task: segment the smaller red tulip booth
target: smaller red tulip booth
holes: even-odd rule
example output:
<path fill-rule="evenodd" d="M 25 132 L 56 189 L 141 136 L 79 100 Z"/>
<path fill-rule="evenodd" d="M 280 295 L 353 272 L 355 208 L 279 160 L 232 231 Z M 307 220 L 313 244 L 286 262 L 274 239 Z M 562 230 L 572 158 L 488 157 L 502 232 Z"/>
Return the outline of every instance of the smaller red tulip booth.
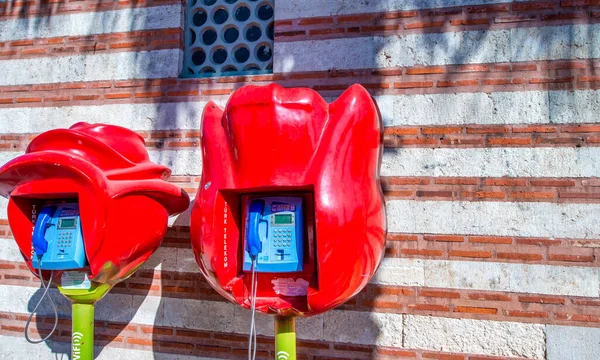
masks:
<path fill-rule="evenodd" d="M 375 103 L 367 91 L 358 84 L 351 87 L 330 105 L 314 90 L 303 88 L 286 89 L 273 84 L 265 87 L 249 85 L 235 91 L 224 109 L 211 102 L 206 105 L 202 120 L 201 135 L 203 170 L 199 192 L 192 210 L 191 223 L 191 240 L 197 263 L 211 285 L 224 297 L 242 306 L 278 316 L 280 326 L 276 326 L 276 348 L 289 354 L 296 351 L 284 344 L 283 337 L 293 329 L 292 317 L 320 314 L 343 303 L 359 292 L 368 282 L 378 267 L 383 256 L 386 230 L 385 208 L 379 178 L 379 172 L 382 153 L 382 123 Z"/>
<path fill-rule="evenodd" d="M 45 281 L 54 282 L 64 295 L 73 300 L 73 357 L 91 358 L 93 328 L 76 329 L 76 317 L 79 312 L 85 317 L 93 316 L 93 305 L 114 285 L 130 276 L 160 245 L 167 228 L 168 217 L 186 210 L 189 205 L 189 199 L 186 193 L 166 180 L 170 173 L 169 168 L 151 162 L 143 138 L 134 132 L 118 126 L 78 123 L 67 129 L 50 130 L 34 138 L 24 154 L 5 164 L 0 170 L 0 196 L 9 197 L 8 210 L 9 223 L 24 260 L 34 274 L 41 270 Z M 83 251 L 78 264 L 67 266 L 59 262 L 72 251 Z M 42 239 L 44 259 L 35 243 L 36 236 Z M 83 249 L 77 250 L 72 243 L 83 237 Z M 46 217 L 43 227 L 38 230 L 41 215 Z M 55 223 L 51 222 L 53 216 L 63 216 Z M 44 261 L 52 270 L 44 270 Z M 57 237 L 50 241 L 50 232 Z"/>

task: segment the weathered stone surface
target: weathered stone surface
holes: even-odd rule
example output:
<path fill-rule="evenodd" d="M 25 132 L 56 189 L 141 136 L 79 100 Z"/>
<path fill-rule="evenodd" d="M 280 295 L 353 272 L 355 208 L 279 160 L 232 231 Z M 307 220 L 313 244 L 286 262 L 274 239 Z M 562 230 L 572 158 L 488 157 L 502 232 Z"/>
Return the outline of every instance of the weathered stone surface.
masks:
<path fill-rule="evenodd" d="M 553 91 L 549 92 L 549 106 L 550 118 L 552 123 L 595 123 L 599 122 L 600 104 L 600 91 L 596 90 L 578 90 L 576 91 Z"/>
<path fill-rule="evenodd" d="M 56 128 L 65 128 L 81 121 L 92 123 L 101 123 L 122 126 L 137 131 L 160 130 L 199 129 L 202 113 L 207 101 L 197 102 L 127 104 L 112 104 L 89 106 L 39 107 L 0 108 L 0 118 L 11 119 L 0 123 L 0 131 L 4 133 L 37 133 Z M 214 100 L 218 105 L 225 105 L 226 99 Z"/>
<path fill-rule="evenodd" d="M 323 315 L 307 318 L 297 318 L 296 325 L 297 336 L 299 339 L 312 340 L 323 340 Z M 232 318 L 230 319 L 235 333 L 248 334 L 250 329 L 251 315 L 251 311 L 236 305 L 231 304 L 234 306 Z M 257 333 L 260 335 L 269 336 L 274 336 L 274 316 L 270 315 L 266 315 L 258 311 L 255 316 Z"/>
<path fill-rule="evenodd" d="M 596 267 L 556 266 L 517 264 L 507 264 L 510 268 L 510 286 L 511 290 L 516 291 L 532 293 L 579 296 L 598 297 L 600 285 L 600 269 Z"/>
<path fill-rule="evenodd" d="M 17 262 L 23 261 L 23 258 L 19 249 L 15 241 L 11 238 L 0 238 L 0 260 L 4 261 Z M 5 208 L 7 204 L 0 205 Z"/>
<path fill-rule="evenodd" d="M 302 71 L 321 71 L 333 69 L 371 68 L 376 67 L 375 55 L 378 54 L 375 38 L 368 37 L 353 38 L 354 44 L 347 42 L 351 39 L 337 39 L 315 40 L 291 42 L 280 42 L 275 45 L 273 53 L 274 69 L 274 73 L 282 73 Z M 315 54 L 326 54 L 326 56 L 315 56 Z M 339 49 L 342 51 L 332 51 L 332 49 Z"/>
<path fill-rule="evenodd" d="M 235 305 L 228 302 L 206 301 L 187 299 L 163 298 L 164 308 L 164 326 L 180 327 L 201 330 L 221 332 L 232 332 L 236 330 L 232 317 L 236 309 Z"/>
<path fill-rule="evenodd" d="M 134 315 L 126 320 L 125 323 L 129 322 L 139 324 L 146 324 L 159 326 L 165 323 L 164 302 L 162 298 L 157 296 L 133 296 L 132 303 Z M 112 307 L 105 312 L 106 320 L 110 320 L 111 318 Z"/>
<path fill-rule="evenodd" d="M 534 359 L 544 359 L 545 343 L 544 325 L 480 320 L 442 318 L 411 315 L 405 315 L 404 324 L 404 346 L 408 348 L 427 349 L 427 350 L 515 357 L 520 357 Z"/>
<path fill-rule="evenodd" d="M 110 293 L 95 305 L 94 316 L 95 320 L 109 320 L 122 323 L 127 323 L 135 316 L 136 312 L 140 307 L 134 307 L 134 298 L 136 304 L 140 304 L 144 303 L 144 296 L 126 294 Z M 145 307 L 141 309 L 151 313 L 156 311 L 155 304 L 148 302 L 147 304 L 148 308 Z M 61 295 L 57 295 L 54 299 L 64 296 Z"/>
<path fill-rule="evenodd" d="M 417 286 L 421 286 L 425 283 L 424 272 L 424 264 L 425 260 L 417 259 L 395 258 L 384 258 L 377 272 L 370 283 L 385 285 Z"/>
<path fill-rule="evenodd" d="M 544 265 L 535 265 L 508 263 L 468 261 L 455 261 L 424 259 L 411 259 L 392 258 L 384 260 L 371 283 L 378 284 L 402 286 L 421 286 L 437 288 L 445 288 L 509 292 L 598 297 L 600 270 L 592 267 L 584 267 Z"/>
<path fill-rule="evenodd" d="M 375 97 L 383 118 L 385 126 L 468 124 L 522 124 L 545 123 L 598 123 L 600 119 L 597 115 L 600 110 L 600 90 L 581 90 L 576 92 L 562 91 L 541 92 L 537 91 L 476 93 L 406 95 L 384 95 Z M 140 104 L 111 104 L 99 106 L 80 106 L 17 108 L 0 108 L 0 117 L 13 119 L 15 121 L 0 124 L 0 131 L 15 133 L 37 132 L 59 127 L 67 127 L 79 121 L 112 123 L 140 131 L 147 130 L 194 129 L 199 128 L 202 111 L 206 101 L 197 102 Z M 226 101 L 218 100 L 219 105 L 224 105 Z"/>
<path fill-rule="evenodd" d="M 149 270 L 152 269 L 166 271 L 171 271 L 171 269 L 175 269 L 177 266 L 177 262 L 178 252 L 172 248 L 166 247 L 159 247 L 155 253 L 142 265 L 141 269 Z M 191 248 L 189 251 L 191 252 Z"/>
<path fill-rule="evenodd" d="M 322 71 L 330 69 L 346 69 L 425 65 L 438 65 L 507 62 L 570 59 L 593 58 L 600 58 L 600 24 L 580 25 L 541 27 L 520 27 L 508 30 L 466 31 L 368 37 L 331 39 L 327 40 L 310 40 L 278 43 L 274 50 L 274 72 L 309 71 Z M 317 56 L 313 54 L 327 54 L 327 56 Z"/>
<path fill-rule="evenodd" d="M 502 62 L 509 61 L 509 30 L 497 30 L 495 31 L 480 31 L 448 32 L 432 34 L 412 34 L 400 36 L 347 38 L 322 40 L 312 40 L 278 43 L 274 50 L 274 72 L 309 71 L 322 71 L 330 69 L 343 69 L 389 67 L 424 65 L 444 65 L 449 64 Z M 314 53 L 322 53 L 328 56 L 314 57 Z"/>
<path fill-rule="evenodd" d="M 425 281 L 425 286 L 430 287 L 442 288 L 471 289 L 497 291 L 510 291 L 510 286 L 509 279 L 510 269 L 503 263 L 484 262 L 450 261 L 426 261 L 424 265 Z"/>
<path fill-rule="evenodd" d="M 32 17 L 21 18 L 13 20 L 9 19 L 0 22 L 0 41 L 6 41 L 33 38 L 59 37 L 66 36 L 82 36 L 107 33 L 167 28 L 181 27 L 181 13 L 183 8 L 179 5 L 143 7 L 109 11 L 89 12 L 50 16 L 43 19 Z"/>
<path fill-rule="evenodd" d="M 31 312 L 41 297 L 44 291 L 40 288 L 18 286 L 12 285 L 0 285 L 0 312 L 10 313 L 11 312 L 24 314 Z M 70 317 L 71 311 L 71 302 L 62 296 L 56 288 L 49 289 L 48 296 L 52 296 L 56 304 L 59 316 Z M 54 316 L 53 309 L 48 301 L 44 300 L 38 308 L 37 313 L 41 315 L 45 315 Z"/>
<path fill-rule="evenodd" d="M 499 291 L 556 295 L 565 295 L 597 297 L 599 293 L 600 281 L 599 283 L 600 269 L 588 267 L 537 265 L 489 262 L 465 261 L 423 260 L 425 278 L 424 287 L 467 289 L 490 291 Z"/>
<path fill-rule="evenodd" d="M 595 360 L 599 358 L 600 350 L 600 329 L 594 328 L 546 325 L 547 347 L 547 360 Z"/>
<path fill-rule="evenodd" d="M 515 28 L 510 30 L 511 45 L 511 61 L 525 61 L 567 59 L 598 58 L 600 55 L 600 24 L 586 24 L 584 25 L 552 26 L 521 28 Z"/>
<path fill-rule="evenodd" d="M 600 155 L 600 149 L 596 147 L 550 148 L 537 147 L 535 148 L 439 148 L 435 149 L 413 148 L 385 149 L 381 169 L 382 176 L 442 176 L 459 177 L 463 176 L 486 177 L 594 177 L 600 175 L 600 164 L 597 160 Z"/>
<path fill-rule="evenodd" d="M 91 56 L 81 55 L 36 58 L 12 60 L 3 60 L 3 68 L 4 74 L 0 79 L 0 86 L 88 81 L 162 78 L 177 77 L 179 73 L 180 49 L 170 49 L 168 50 L 160 50 L 140 52 L 121 52 L 98 54 Z"/>
<path fill-rule="evenodd" d="M 379 107 L 385 109 L 381 112 L 387 126 L 426 125 L 470 124 L 497 124 L 542 123 L 549 122 L 547 92 L 529 91 L 527 92 L 467 93 L 445 94 L 434 94 L 389 96 L 384 102 L 377 101 Z M 392 110 L 388 108 L 392 101 Z"/>
<path fill-rule="evenodd" d="M 287 19 L 307 17 L 337 15 L 404 10 L 423 9 L 460 6 L 509 2 L 509 0 L 413 0 L 408 1 L 396 0 L 380 1 L 358 0 L 353 1 L 335 0 L 318 0 L 309 2 L 305 2 L 292 0 L 278 0 L 277 4 L 276 19 Z"/>
<path fill-rule="evenodd" d="M 0 347 L 2 351 L 0 358 L 9 360 L 10 359 L 68 359 L 71 352 L 71 343 L 48 341 L 44 345 L 34 346 L 26 343 L 24 339 L 20 339 L 10 336 L 0 335 Z M 176 354 L 161 353 L 158 356 L 157 352 L 150 350 L 144 350 L 126 349 L 121 347 L 95 346 L 95 352 L 94 359 L 99 360 L 128 360 L 132 359 L 141 360 L 153 360 L 157 359 L 164 360 L 208 360 L 209 358 Z"/>
<path fill-rule="evenodd" d="M 493 202 L 462 202 L 391 200 L 387 202 L 388 231 L 406 233 L 445 234 L 495 235 L 500 236 L 519 236 L 594 239 L 600 238 L 597 216 L 600 212 L 600 204 L 564 204 L 533 202 L 529 203 Z"/>
<path fill-rule="evenodd" d="M 8 199 L 2 197 L 1 199 L 0 197 L 0 218 L 5 219 L 9 218 L 8 217 L 7 212 Z"/>
<path fill-rule="evenodd" d="M 375 313 L 332 310 L 324 314 L 324 340 L 329 341 L 358 344 L 376 344 L 382 346 L 387 346 L 402 347 L 402 314 L 380 313 Z"/>
<path fill-rule="evenodd" d="M 232 304 L 232 314 L 229 320 L 232 323 L 233 331 L 237 333 L 245 334 L 249 334 L 251 318 L 251 311 L 236 305 Z M 265 336 L 274 336 L 274 321 L 273 317 L 259 312 L 256 312 L 255 323 L 257 334 Z"/>
<path fill-rule="evenodd" d="M 377 67 L 393 67 L 423 65 L 441 65 L 475 63 L 489 63 L 509 61 L 509 32 L 505 30 L 497 30 L 495 31 L 474 31 L 448 32 L 424 34 L 414 34 L 399 36 L 375 37 L 377 54 L 374 59 Z"/>
<path fill-rule="evenodd" d="M 182 150 L 155 150 L 149 151 L 150 159 L 154 162 L 166 166 L 171 169 L 173 175 L 199 175 L 202 171 L 202 158 L 200 150 L 194 150 L 184 149 Z"/>

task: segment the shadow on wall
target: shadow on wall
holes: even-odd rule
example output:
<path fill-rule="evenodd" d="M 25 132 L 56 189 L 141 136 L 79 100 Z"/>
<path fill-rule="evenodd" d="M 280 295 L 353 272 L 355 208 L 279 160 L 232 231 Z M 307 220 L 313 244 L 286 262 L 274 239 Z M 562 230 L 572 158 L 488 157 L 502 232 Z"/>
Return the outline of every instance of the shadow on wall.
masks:
<path fill-rule="evenodd" d="M 157 21 L 163 20 L 168 11 L 154 11 L 148 15 L 144 13 L 145 6 L 143 2 L 132 2 L 126 7 L 120 7 L 116 12 L 118 2 L 114 2 L 115 7 L 108 7 L 106 2 L 87 2 L 83 3 L 60 1 L 43 1 L 39 2 L 12 0 L 0 1 L 0 5 L 5 4 L 2 8 L 0 15 L 9 15 L 9 19 L 4 20 L 0 26 L 0 37 L 1 41 L 76 36 L 65 43 L 60 42 L 60 46 L 97 45 L 98 39 L 84 39 L 84 37 L 114 32 L 124 32 L 154 28 Z M 50 51 L 59 55 L 63 52 L 71 52 L 75 49 L 60 48 Z M 146 75 L 141 72 L 139 78 L 153 77 L 147 71 Z M 155 70 L 153 64 L 146 64 L 146 70 Z M 104 49 L 95 50 L 90 54 L 102 54 Z M 19 56 L 17 51 L 8 58 L 14 58 Z M 129 48 L 133 51 L 139 50 L 139 46 Z M 106 69 L 87 69 L 92 72 Z M 84 56 L 91 53 L 83 53 Z"/>
<path fill-rule="evenodd" d="M 568 45 L 556 48 L 546 58 L 569 59 L 598 57 L 590 46 L 581 48 L 570 44 L 591 44 L 591 39 L 595 36 L 591 27 L 560 31 L 561 41 L 557 41 L 557 34 L 550 31 L 536 37 L 521 36 L 517 29 L 528 29 L 527 22 L 509 29 L 485 32 L 490 25 L 479 25 L 464 38 L 458 39 L 459 32 L 424 32 L 423 36 L 405 35 L 367 38 L 365 50 L 351 55 L 353 59 L 369 68 L 444 65 L 483 62 L 512 62 L 536 60 L 535 53 L 559 43 Z M 161 268 L 159 313 L 156 317 L 153 335 L 155 353 L 176 351 L 159 345 L 167 337 L 160 331 L 161 327 L 194 328 L 195 321 L 217 331 L 245 333 L 249 312 L 224 302 L 208 285 L 198 272 L 180 272 L 168 269 L 162 260 L 156 263 Z M 494 101 L 483 102 L 464 96 L 458 101 L 443 101 L 435 95 L 422 101 L 429 104 L 420 116 L 410 107 L 420 103 L 412 100 L 430 93 L 431 89 L 413 92 L 403 98 L 388 98 L 391 90 L 369 86 L 378 103 L 386 125 L 417 125 L 432 115 L 463 123 L 476 122 L 490 111 L 497 111 Z M 183 96 L 164 103 L 158 98 L 136 106 L 134 123 L 127 124 L 135 130 L 153 130 L 166 131 L 182 129 L 193 131 L 199 130 L 204 101 L 189 101 Z M 57 12 L 71 3 L 56 2 L 40 4 L 10 0 L 6 9 L 18 10 L 19 16 L 3 34 L 10 34 L 25 29 L 25 33 L 40 34 L 53 25 L 53 17 L 44 16 L 32 18 L 28 15 L 34 10 Z M 329 70 L 330 75 L 324 80 L 279 81 L 283 86 L 302 86 L 317 87 L 325 81 L 335 82 L 336 74 L 343 71 L 349 55 L 332 46 L 323 50 L 324 70 Z M 275 61 L 286 65 L 285 71 L 311 72 L 310 66 L 315 65 L 314 54 L 306 50 L 319 44 L 307 43 L 307 47 L 296 52 L 292 49 L 293 43 L 283 43 Z M 155 81 L 143 81 L 135 91 L 164 94 L 171 92 L 215 88 L 216 82 L 198 84 L 192 81 L 185 83 L 172 77 Z M 380 297 L 375 287 L 368 286 L 363 292 L 343 306 L 344 311 L 358 311 L 357 317 L 374 311 L 371 305 Z M 184 153 L 164 148 L 164 142 L 158 139 L 153 146 L 153 160 L 173 168 Z M 305 329 L 312 329 L 316 323 L 322 341 L 353 343 L 345 338 L 337 338 L 324 327 L 326 315 L 306 320 Z M 158 68 L 136 52 L 134 56 L 137 79 L 157 78 Z M 135 311 L 118 318 L 118 322 L 111 321 L 113 331 L 103 334 L 103 340 L 95 342 L 101 348 L 117 336 L 133 318 Z M 372 84 L 384 84 L 388 81 L 376 71 L 356 71 L 352 81 Z M 105 16 L 99 1 L 89 27 L 100 22 L 108 31 L 117 25 L 118 18 Z M 189 215 L 180 215 L 174 224 L 179 228 L 175 234 L 189 240 Z M 168 314 L 165 309 L 179 311 L 189 318 L 184 325 L 170 325 L 165 318 Z M 380 336 L 377 322 L 365 325 L 365 347 Z M 176 262 L 187 264 L 194 261 L 188 248 L 178 249 Z M 70 318 L 70 306 L 62 296 L 55 292 L 53 297 L 61 303 L 61 318 Z M 234 326 L 220 327 L 223 314 L 244 317 Z M 47 345 L 61 358 L 69 349 L 62 343 L 48 341 Z M 259 334 L 272 336 L 272 319 L 260 320 Z M 423 79 L 435 79 L 439 81 L 454 81 L 456 74 L 447 72 L 439 78 L 424 74 Z M 175 295 L 170 289 L 177 286 L 195 288 L 195 293 Z M 58 338 L 67 342 L 70 325 L 62 321 Z M 321 90 L 322 95 L 330 102 L 342 92 L 337 90 Z M 388 9 L 388 1 L 369 1 L 369 6 L 383 10 Z M 232 357 L 234 354 L 220 355 L 216 346 L 200 351 L 222 357 Z M 144 21 L 132 17 L 131 29 L 146 28 Z M 300 346 L 298 352 L 313 356 L 318 350 Z M 449 22 L 456 15 L 439 15 L 434 20 Z M 552 117 L 548 96 L 545 91 L 546 116 Z M 493 78 L 496 74 L 490 72 L 475 76 L 479 79 Z M 271 349 L 270 339 L 259 346 L 259 351 Z M 222 341 L 212 335 L 206 342 L 207 346 Z M 565 75 L 572 74 L 571 70 L 556 70 L 553 75 Z M 231 339 L 243 344 L 244 336 L 229 335 Z M 39 290 L 30 302 L 30 311 L 40 295 Z M 484 93 L 482 82 L 476 88 L 468 91 Z M 189 157 L 185 160 L 199 164 L 202 159 Z M 38 326 L 45 329 L 51 324 L 44 320 Z M 178 69 L 182 60 L 180 56 L 177 64 L 167 64 Z M 516 114 L 527 118 L 526 108 Z M 462 5 L 457 1 L 442 6 Z M 122 296 L 113 290 L 108 296 Z M 198 175 L 197 172 L 173 175 Z M 372 24 L 377 25 L 381 19 L 377 17 Z M 484 44 L 492 44 L 493 49 L 486 48 Z M 299 337 L 311 338 L 311 334 L 305 334 Z M 324 40 L 321 44 L 336 44 Z M 168 251 L 173 251 L 172 247 L 162 247 Z M 241 353 L 235 356 L 242 358 L 246 355 Z M 202 332 L 191 336 L 202 337 Z M 477 44 L 470 48 L 466 43 Z M 72 119 L 76 122 L 86 119 Z M 133 8 L 139 7 L 135 1 Z M 363 357 L 371 357 L 374 352 Z"/>
<path fill-rule="evenodd" d="M 95 306 L 94 349 L 96 358 L 101 352 L 103 348 L 117 338 L 122 333 L 132 320 L 147 294 L 149 288 L 136 287 L 135 296 L 123 285 L 129 281 L 125 280 L 110 291 L 104 298 L 97 302 Z M 71 337 L 71 302 L 53 287 L 42 302 L 36 313 L 43 316 L 36 316 L 32 322 L 31 328 L 37 328 L 40 337 L 46 337 L 54 326 L 54 313 L 48 297 L 52 297 L 57 307 L 59 318 L 59 322 L 56 330 L 49 340 L 45 341 L 45 345 L 50 349 L 57 359 L 69 359 L 71 351 L 70 347 Z M 33 311 L 44 292 L 40 287 L 31 298 L 28 304 L 28 312 Z M 37 334 L 29 336 L 34 340 L 40 339 Z M 31 345 L 27 346 L 43 346 L 41 345 Z"/>
<path fill-rule="evenodd" d="M 57 289 L 52 288 L 38 308 L 35 318 L 31 323 L 29 335 L 32 340 L 35 341 L 40 339 L 37 334 L 33 335 L 31 329 L 37 328 L 40 338 L 46 337 L 52 329 L 54 324 L 54 314 L 51 306 L 48 297 L 52 297 L 57 307 L 59 315 L 59 323 L 56 330 L 50 340 L 46 340 L 45 344 L 52 352 L 57 360 L 70 359 L 70 340 L 62 340 L 65 339 L 70 339 L 70 321 L 65 321 L 61 319 L 71 319 L 71 307 L 70 302 L 59 293 Z M 32 312 L 44 293 L 44 289 L 40 288 L 34 294 L 29 301 L 28 306 L 28 311 Z M 41 344 L 31 345 L 26 346 L 42 346 Z M 67 330 L 68 334 L 63 333 Z"/>

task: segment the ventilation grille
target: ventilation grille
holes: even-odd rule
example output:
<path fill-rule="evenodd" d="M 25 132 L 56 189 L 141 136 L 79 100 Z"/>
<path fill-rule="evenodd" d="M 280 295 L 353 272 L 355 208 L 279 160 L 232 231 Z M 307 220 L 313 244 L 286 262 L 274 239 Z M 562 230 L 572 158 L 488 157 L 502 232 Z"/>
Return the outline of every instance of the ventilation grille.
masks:
<path fill-rule="evenodd" d="M 199 77 L 250 74 L 272 73 L 273 59 L 274 8 L 273 1 L 247 0 L 189 0 L 186 14 L 185 53 L 185 61 L 183 69 L 183 77 Z"/>

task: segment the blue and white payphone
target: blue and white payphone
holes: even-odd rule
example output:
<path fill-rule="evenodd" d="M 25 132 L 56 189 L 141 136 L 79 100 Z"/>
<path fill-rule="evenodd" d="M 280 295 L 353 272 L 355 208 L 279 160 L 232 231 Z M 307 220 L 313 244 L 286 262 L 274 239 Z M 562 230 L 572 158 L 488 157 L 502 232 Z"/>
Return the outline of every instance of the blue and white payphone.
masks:
<path fill-rule="evenodd" d="M 245 239 L 243 271 L 252 271 L 252 257 L 256 259 L 254 271 L 259 272 L 295 272 L 303 270 L 304 234 L 304 223 L 302 197 L 282 196 L 274 196 L 270 197 L 250 198 L 246 204 Z"/>
<path fill-rule="evenodd" d="M 86 259 L 78 203 L 70 202 L 57 204 L 45 205 L 38 215 L 36 221 L 32 236 L 32 267 L 38 270 L 42 287 L 44 291 L 26 322 L 24 333 L 26 340 L 31 343 L 40 343 L 48 339 L 56 329 L 58 322 L 58 315 L 56 305 L 51 296 L 49 299 L 54 311 L 55 319 L 54 326 L 47 336 L 39 340 L 31 340 L 28 335 L 28 329 L 33 316 L 37 309 L 48 293 L 51 284 L 51 280 L 45 283 L 41 270 L 51 270 L 50 278 L 52 278 L 55 270 L 76 270 L 86 267 Z M 89 288 L 89 281 L 85 275 L 74 288 Z M 61 280 L 66 277 L 70 278 L 68 272 L 63 272 Z M 69 288 L 65 281 L 61 281 L 64 288 Z"/>
<path fill-rule="evenodd" d="M 34 249 L 34 253 L 32 257 L 32 266 L 37 269 L 48 270 L 73 270 L 83 268 L 86 264 L 86 260 L 79 211 L 79 205 L 76 203 L 61 203 L 63 204 L 50 205 L 44 206 L 37 218 L 32 238 L 32 244 Z"/>

